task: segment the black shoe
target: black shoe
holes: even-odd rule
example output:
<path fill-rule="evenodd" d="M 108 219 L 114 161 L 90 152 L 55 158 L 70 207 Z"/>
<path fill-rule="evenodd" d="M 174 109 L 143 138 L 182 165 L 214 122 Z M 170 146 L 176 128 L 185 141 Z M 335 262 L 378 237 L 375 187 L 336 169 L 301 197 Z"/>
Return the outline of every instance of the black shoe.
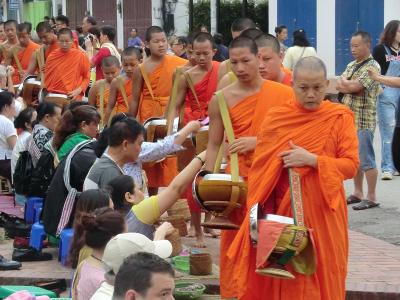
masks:
<path fill-rule="evenodd" d="M 17 261 L 8 260 L 4 258 L 4 257 L 0 255 L 0 270 L 17 270 L 21 268 L 21 263 Z"/>
<path fill-rule="evenodd" d="M 26 249 L 14 249 L 12 256 L 12 259 L 20 262 L 39 261 L 45 261 L 52 260 L 53 256 L 49 253 L 47 253 L 40 251 L 39 251 L 33 248 L 30 248 Z"/>

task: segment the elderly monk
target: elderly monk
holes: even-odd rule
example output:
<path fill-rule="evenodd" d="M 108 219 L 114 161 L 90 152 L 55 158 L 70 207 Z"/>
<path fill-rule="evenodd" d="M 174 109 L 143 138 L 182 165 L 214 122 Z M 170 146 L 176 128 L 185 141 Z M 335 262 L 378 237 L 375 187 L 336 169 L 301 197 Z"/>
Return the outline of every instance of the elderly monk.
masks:
<path fill-rule="evenodd" d="M 167 49 L 168 45 L 165 32 L 159 26 L 151 26 L 146 30 L 145 41 L 146 49 L 150 55 L 135 72 L 133 78 L 133 98 L 130 107 L 130 111 L 133 115 L 138 116 L 138 120 L 142 122 L 152 117 L 162 117 L 165 115 L 168 102 L 172 89 L 172 78 L 174 73 L 177 68 L 186 64 L 188 61 L 177 56 L 167 55 Z M 168 158 L 150 167 L 145 168 L 149 182 L 148 181 L 149 193 L 153 195 L 157 192 L 158 187 L 168 186 L 169 182 L 177 175 L 176 158 Z"/>
<path fill-rule="evenodd" d="M 231 32 L 232 38 L 236 38 L 237 37 L 244 31 L 248 29 L 254 28 L 255 30 L 256 26 L 256 25 L 253 20 L 252 20 L 248 18 L 237 18 L 232 22 L 231 27 Z M 223 62 L 221 64 L 218 75 L 218 81 L 222 79 L 222 77 L 228 73 L 232 70 L 229 58 Z"/>
<path fill-rule="evenodd" d="M 172 132 L 172 127 L 174 118 L 180 115 L 181 110 L 184 109 L 184 125 L 190 121 L 204 119 L 208 116 L 208 105 L 217 87 L 218 70 L 220 63 L 212 60 L 216 52 L 213 36 L 208 33 L 201 32 L 193 37 L 193 52 L 192 54 L 196 61 L 196 65 L 182 74 L 179 80 L 175 108 L 170 110 L 168 118 L 169 132 Z M 205 247 L 204 235 L 200 225 L 201 221 L 201 210 L 195 202 L 192 195 L 191 187 L 189 186 L 186 193 L 191 214 L 191 223 L 195 231 L 195 235 L 197 239 L 195 247 Z"/>
<path fill-rule="evenodd" d="M 84 52 L 76 48 L 72 48 L 73 40 L 72 31 L 66 27 L 58 31 L 58 38 L 59 48 L 53 51 L 47 58 L 45 66 L 45 86 L 48 92 L 67 95 L 69 100 L 80 100 L 89 83 L 89 72 L 90 68 L 88 58 Z"/>
<path fill-rule="evenodd" d="M 277 39 L 273 36 L 268 34 L 266 35 L 261 31 L 257 29 L 248 29 L 243 31 L 241 35 L 249 37 L 255 40 L 258 47 L 258 54 L 260 61 L 260 67 L 259 71 L 262 77 L 265 79 L 277 82 L 291 87 L 292 81 L 291 70 L 285 71 L 282 67 L 282 54 L 280 50 L 280 45 Z M 232 75 L 230 71 L 227 75 L 226 73 L 223 78 L 219 81 L 218 85 L 218 89 L 222 89 L 223 87 L 227 86 L 232 83 Z"/>
<path fill-rule="evenodd" d="M 9 55 L 9 52 L 12 47 L 19 45 L 19 43 L 17 35 L 17 28 L 18 22 L 14 20 L 7 20 L 4 24 L 4 30 L 6 37 L 6 41 L 1 44 L 0 47 L 1 53 L 0 51 L 1 62 L 5 62 L 5 61 Z"/>
<path fill-rule="evenodd" d="M 44 76 L 44 72 L 45 62 L 50 53 L 59 47 L 58 40 L 57 36 L 49 23 L 44 21 L 39 23 L 36 27 L 36 31 L 38 36 L 42 43 L 42 46 L 34 52 L 31 56 L 30 60 L 29 65 L 26 71 L 26 76 L 30 75 L 35 74 L 36 71 L 40 72 L 40 76 Z"/>
<path fill-rule="evenodd" d="M 290 272 L 295 275 L 295 279 L 291 280 L 276 279 L 255 274 L 257 249 L 251 244 L 248 214 L 228 252 L 229 261 L 236 266 L 231 278 L 239 289 L 238 299 L 305 300 L 344 300 L 348 253 L 348 224 L 347 211 L 343 181 L 351 178 L 356 174 L 359 163 L 357 138 L 353 114 L 347 107 L 327 101 L 323 101 L 328 85 L 325 65 L 319 58 L 309 57 L 300 60 L 295 67 L 293 76 L 296 99 L 294 103 L 271 109 L 260 129 L 252 166 L 249 175 L 247 204 L 248 210 L 257 203 L 264 214 L 275 214 L 293 218 L 289 193 L 288 168 L 293 168 L 301 177 L 301 187 L 305 226 L 312 230 L 317 259 L 316 272 L 311 275 L 303 275 L 296 272 L 288 265 Z"/>
<path fill-rule="evenodd" d="M 22 23 L 17 25 L 17 36 L 19 41 L 19 45 L 14 46 L 10 48 L 9 56 L 6 60 L 6 64 L 12 66 L 16 70 L 13 76 L 13 83 L 17 84 L 21 83 L 27 71 L 32 54 L 41 46 L 31 41 L 31 26 L 26 23 Z"/>
<path fill-rule="evenodd" d="M 239 159 L 239 174 L 246 182 L 253 159 L 253 154 L 257 141 L 256 136 L 268 110 L 272 107 L 281 105 L 292 100 L 294 96 L 291 88 L 282 85 L 271 81 L 264 80 L 258 71 L 259 63 L 257 46 L 253 39 L 240 36 L 233 40 L 229 48 L 229 53 L 233 71 L 239 80 L 220 91 L 228 107 L 234 133 L 235 139 L 228 147 L 229 153 L 238 153 Z M 210 124 L 205 169 L 213 171 L 218 151 L 224 137 L 224 128 L 217 98 L 215 95 L 209 105 L 209 112 Z M 232 284 L 231 277 L 234 266 L 227 260 L 226 253 L 236 234 L 237 230 L 222 230 L 221 234 L 220 255 L 220 277 L 221 297 L 226 298 L 233 298 L 237 296 L 236 286 Z M 246 206 L 233 211 L 230 216 L 231 221 L 240 226 L 246 214 Z M 229 158 L 226 171 L 230 173 Z"/>

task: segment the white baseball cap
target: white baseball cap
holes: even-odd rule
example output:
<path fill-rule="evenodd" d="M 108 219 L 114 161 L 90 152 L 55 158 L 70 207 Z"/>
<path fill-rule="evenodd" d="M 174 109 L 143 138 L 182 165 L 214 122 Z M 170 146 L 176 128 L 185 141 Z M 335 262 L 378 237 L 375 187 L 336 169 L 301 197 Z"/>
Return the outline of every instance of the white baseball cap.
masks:
<path fill-rule="evenodd" d="M 113 271 L 116 275 L 118 271 L 124 260 L 124 259 L 133 254 L 140 252 L 144 252 L 151 253 L 157 255 L 162 258 L 168 258 L 172 253 L 172 244 L 167 240 L 163 240 L 153 241 L 149 239 L 145 236 L 141 234 L 137 233 L 123 233 L 117 235 L 110 240 L 107 244 L 104 252 L 102 260 L 106 267 Z"/>

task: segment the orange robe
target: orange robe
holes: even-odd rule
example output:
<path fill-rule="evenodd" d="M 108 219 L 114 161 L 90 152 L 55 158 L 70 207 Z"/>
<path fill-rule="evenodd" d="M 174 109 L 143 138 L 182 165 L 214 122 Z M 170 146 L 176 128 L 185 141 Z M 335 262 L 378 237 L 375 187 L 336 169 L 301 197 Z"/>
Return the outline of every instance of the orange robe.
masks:
<path fill-rule="evenodd" d="M 81 86 L 82 91 L 79 97 L 81 99 L 89 83 L 89 74 L 90 68 L 89 61 L 86 55 L 83 51 L 73 48 L 70 49 L 66 52 L 59 48 L 52 51 L 46 60 L 45 69 L 45 86 L 49 92 L 54 93 L 67 94 Z"/>
<path fill-rule="evenodd" d="M 110 88 L 110 84 L 107 88 L 105 85 L 104 90 L 104 100 L 103 106 L 104 112 L 106 111 L 109 99 Z M 96 108 L 99 109 L 100 109 L 100 104 L 101 106 L 100 99 L 100 86 L 96 95 Z"/>
<path fill-rule="evenodd" d="M 116 108 L 115 114 L 116 113 L 124 113 L 129 111 L 129 108 L 126 103 L 124 99 L 120 90 L 121 89 L 118 89 L 116 103 L 115 102 Z M 128 105 L 132 99 L 132 89 L 133 83 L 131 78 L 127 78 L 125 75 L 124 80 L 124 85 L 127 97 Z"/>
<path fill-rule="evenodd" d="M 59 45 L 57 41 L 54 42 L 47 47 L 46 46 L 45 53 L 45 58 L 47 59 L 48 56 L 55 50 L 59 48 Z"/>
<path fill-rule="evenodd" d="M 359 165 L 357 136 L 352 112 L 342 105 L 324 101 L 319 109 L 315 111 L 304 110 L 297 102 L 272 109 L 267 115 L 258 135 L 258 141 L 252 166 L 249 174 L 247 204 L 248 212 L 254 204 L 258 203 L 264 212 L 292 217 L 287 170 L 283 168 L 281 159 L 278 154 L 288 149 L 290 141 L 318 156 L 318 168 L 304 167 L 294 169 L 301 175 L 302 196 L 305 224 L 313 233 L 317 259 L 317 269 L 313 275 L 306 276 L 295 272 L 291 266 L 287 268 L 297 277 L 292 280 L 283 280 L 255 274 L 256 256 L 256 249 L 251 245 L 248 214 L 228 252 L 228 258 L 235 268 L 231 275 L 231 280 L 239 289 L 238 299 L 265 300 L 345 300 L 345 281 L 347 270 L 348 246 L 348 229 L 347 208 L 343 186 L 343 180 L 352 178 L 356 173 Z"/>
<path fill-rule="evenodd" d="M 194 89 L 198 99 L 198 103 L 193 93 L 189 87 L 187 88 L 184 111 L 184 123 L 186 124 L 190 121 L 194 120 L 205 119 L 208 115 L 208 104 L 210 101 L 217 88 L 218 80 L 219 62 L 213 61 L 212 64 L 212 68 L 198 83 L 194 84 Z M 188 185 L 186 192 L 186 197 L 190 210 L 190 211 L 200 213 L 201 209 L 195 201 L 193 197 L 191 185 Z"/>
<path fill-rule="evenodd" d="M 292 74 L 289 70 L 289 72 L 285 72 L 285 75 L 281 83 L 282 84 L 286 85 L 291 87 L 292 85 Z"/>
<path fill-rule="evenodd" d="M 29 65 L 32 54 L 41 46 L 37 44 L 31 41 L 30 41 L 27 47 L 24 48 L 17 52 L 17 56 L 20 63 L 23 71 L 27 70 L 27 69 Z M 21 79 L 17 65 L 17 64 L 14 58 L 12 60 L 12 64 L 11 64 L 15 70 L 15 72 L 12 79 L 13 80 L 13 84 L 17 84 L 21 83 Z"/>
<path fill-rule="evenodd" d="M 235 137 L 235 138 L 256 136 L 259 130 L 267 112 L 273 107 L 282 105 L 293 100 L 294 96 L 292 89 L 281 84 L 272 81 L 266 80 L 259 92 L 246 98 L 229 108 L 229 112 Z M 226 255 L 229 247 L 236 235 L 238 231 L 234 230 L 221 230 L 220 257 L 220 278 L 221 296 L 227 298 L 233 298 L 237 295 L 236 287 L 232 282 L 232 274 L 234 266 L 228 259 Z M 248 177 L 250 168 L 253 160 L 253 151 L 243 154 L 239 154 L 239 174 L 246 182 Z M 240 209 L 234 210 L 230 216 L 231 221 L 240 226 L 246 214 L 246 206 Z M 230 173 L 230 160 L 225 172 Z"/>
<path fill-rule="evenodd" d="M 218 80 L 218 73 L 220 62 L 213 61 L 212 69 L 202 78 L 203 79 L 194 85 L 194 89 L 196 93 L 199 103 L 196 100 L 194 95 L 189 87 L 187 89 L 185 103 L 184 124 L 188 123 L 189 121 L 203 119 L 208 116 L 208 104 L 211 99 L 217 88 Z"/>
<path fill-rule="evenodd" d="M 172 88 L 172 81 L 173 75 L 177 67 L 184 66 L 188 61 L 177 56 L 165 55 L 164 59 L 154 71 L 148 75 L 154 98 L 152 98 L 147 86 L 143 81 L 143 87 L 138 112 L 138 120 L 143 123 L 147 119 L 151 117 L 164 117 L 169 98 Z M 169 157 L 161 162 L 145 168 L 146 174 L 148 178 L 148 187 L 154 188 L 167 186 L 177 174 L 177 161 L 175 157 Z"/>

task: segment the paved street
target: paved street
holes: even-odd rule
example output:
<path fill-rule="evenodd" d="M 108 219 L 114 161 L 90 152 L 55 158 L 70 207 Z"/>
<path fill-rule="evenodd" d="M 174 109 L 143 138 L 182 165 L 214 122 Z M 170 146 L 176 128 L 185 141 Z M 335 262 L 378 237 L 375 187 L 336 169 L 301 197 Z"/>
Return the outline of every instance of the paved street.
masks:
<path fill-rule="evenodd" d="M 380 203 L 380 207 L 361 211 L 355 211 L 349 207 L 349 217 L 350 229 L 356 231 L 381 239 L 393 244 L 400 245 L 400 177 L 396 175 L 392 181 L 382 181 L 379 174 L 377 189 L 377 196 Z M 377 127 L 375 135 L 375 150 L 378 167 L 379 169 L 381 160 L 379 131 Z M 345 182 L 346 193 L 349 194 L 353 191 L 353 182 L 351 180 Z"/>

